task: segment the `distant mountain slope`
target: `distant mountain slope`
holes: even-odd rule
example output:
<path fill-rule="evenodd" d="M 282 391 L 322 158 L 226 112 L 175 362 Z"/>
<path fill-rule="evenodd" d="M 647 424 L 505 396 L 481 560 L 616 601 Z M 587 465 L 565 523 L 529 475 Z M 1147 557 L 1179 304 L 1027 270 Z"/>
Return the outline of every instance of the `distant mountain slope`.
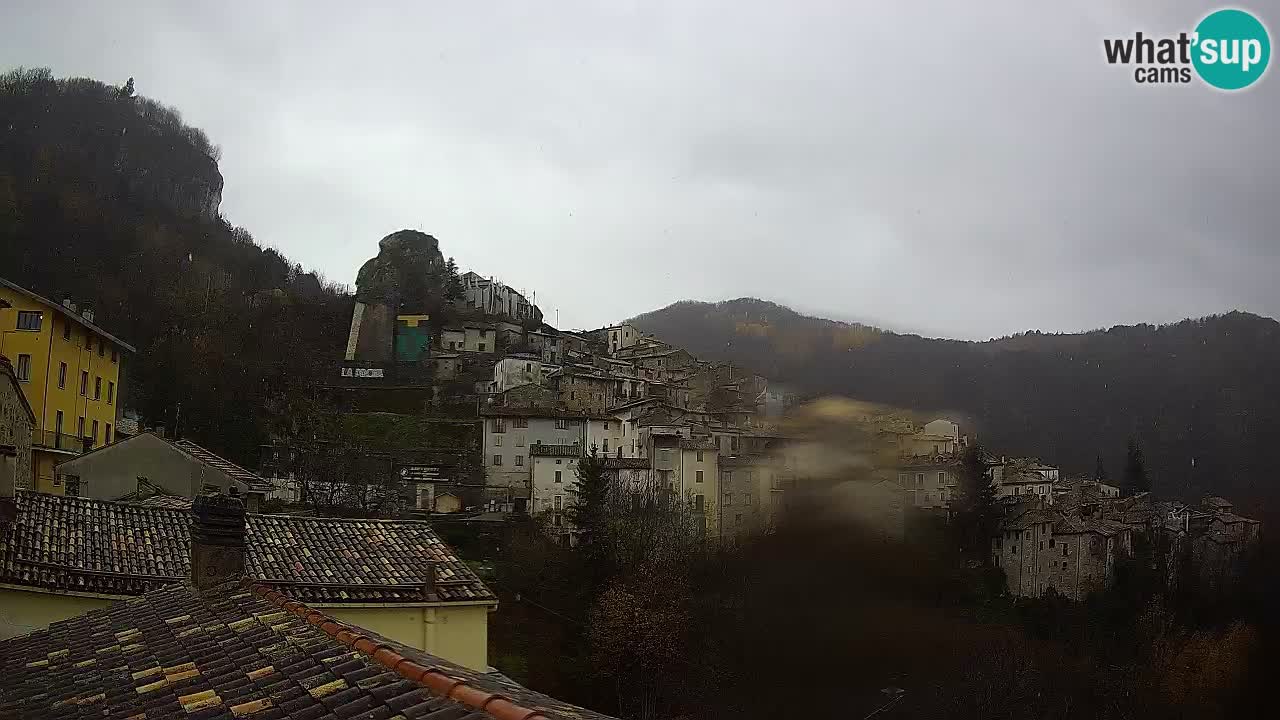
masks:
<path fill-rule="evenodd" d="M 1211 491 L 1245 499 L 1280 499 L 1274 474 L 1280 451 L 1280 326 L 1275 320 L 1239 312 L 1162 326 L 1125 326 L 1079 334 L 1028 333 L 986 342 L 929 339 L 801 315 L 774 303 L 746 298 L 713 304 L 685 301 L 631 319 L 636 326 L 704 357 L 734 361 L 808 393 L 838 393 L 920 409 L 932 409 L 970 416 L 983 441 L 1005 452 L 1035 454 L 1062 464 L 1065 471 L 1092 472 L 1098 454 L 1112 478 L 1120 478 L 1126 437 L 1136 435 L 1142 443 L 1157 491 L 1183 495 Z"/>

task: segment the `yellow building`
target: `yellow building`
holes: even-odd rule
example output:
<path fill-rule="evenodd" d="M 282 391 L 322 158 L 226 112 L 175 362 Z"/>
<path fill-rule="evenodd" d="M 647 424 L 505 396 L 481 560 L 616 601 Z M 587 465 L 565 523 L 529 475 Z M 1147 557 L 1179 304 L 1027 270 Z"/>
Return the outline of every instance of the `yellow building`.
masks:
<path fill-rule="evenodd" d="M 39 491 L 62 494 L 64 490 L 53 469 L 58 463 L 92 449 L 113 442 L 118 421 L 122 366 L 126 355 L 136 349 L 92 323 L 92 311 L 82 313 L 0 278 L 0 354 L 10 357 L 26 397 L 37 417 L 33 435 L 33 470 L 29 486 Z"/>

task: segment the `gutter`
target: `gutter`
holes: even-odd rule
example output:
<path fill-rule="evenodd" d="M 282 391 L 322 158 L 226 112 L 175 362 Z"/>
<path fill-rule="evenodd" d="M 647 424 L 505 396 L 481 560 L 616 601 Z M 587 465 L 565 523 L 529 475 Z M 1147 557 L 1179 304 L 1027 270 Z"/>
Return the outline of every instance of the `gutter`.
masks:
<path fill-rule="evenodd" d="M 138 595 L 118 595 L 59 589 L 55 588 L 46 588 L 6 583 L 0 583 L 0 590 L 11 590 L 50 595 L 102 599 L 114 601 L 137 599 Z"/>

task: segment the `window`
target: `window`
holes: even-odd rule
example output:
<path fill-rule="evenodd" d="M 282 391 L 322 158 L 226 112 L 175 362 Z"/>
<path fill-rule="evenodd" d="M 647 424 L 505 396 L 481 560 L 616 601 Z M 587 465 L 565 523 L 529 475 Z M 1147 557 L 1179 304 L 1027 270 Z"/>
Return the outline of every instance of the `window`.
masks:
<path fill-rule="evenodd" d="M 481 352 L 485 352 L 486 350 L 486 344 L 482 342 L 478 344 L 478 351 Z"/>
<path fill-rule="evenodd" d="M 62 362 L 60 365 L 58 379 L 58 385 L 59 389 L 65 389 L 66 385 L 66 379 L 68 367 L 66 363 Z"/>
<path fill-rule="evenodd" d="M 92 434 L 91 436 L 94 444 L 97 444 L 98 436 L 99 425 L 99 421 L 95 419 L 92 422 Z"/>
<path fill-rule="evenodd" d="M 82 416 L 78 418 L 77 431 L 77 437 L 81 437 L 81 438 L 85 436 L 85 417 Z"/>
<path fill-rule="evenodd" d="M 114 400 L 115 387 L 114 382 L 110 381 L 108 383 L 107 404 L 112 404 Z"/>
<path fill-rule="evenodd" d="M 555 419 L 555 429 L 568 429 L 568 421 L 565 419 Z"/>
<path fill-rule="evenodd" d="M 79 394 L 83 396 L 87 395 L 88 381 L 89 375 L 87 371 L 81 371 L 81 376 Z"/>
<path fill-rule="evenodd" d="M 1038 548 L 1041 552 L 1042 551 L 1044 550 L 1044 542 L 1042 539 L 1039 544 Z"/>
<path fill-rule="evenodd" d="M 42 323 L 42 313 L 37 311 L 19 311 L 17 314 L 17 322 L 16 329 L 27 331 L 40 331 Z"/>
<path fill-rule="evenodd" d="M 695 481 L 698 483 L 702 483 L 704 480 L 704 471 L 700 470 L 696 470 Z"/>
<path fill-rule="evenodd" d="M 102 378 L 98 375 L 95 379 L 95 387 L 94 400 L 100 400 L 102 393 Z"/>
<path fill-rule="evenodd" d="M 102 341 L 98 343 L 97 352 L 99 357 L 104 357 L 105 351 L 105 345 Z"/>
<path fill-rule="evenodd" d="M 705 496 L 701 494 L 694 495 L 694 508 L 696 512 L 700 512 L 704 511 L 705 505 Z"/>
<path fill-rule="evenodd" d="M 696 453 L 696 462 L 703 462 L 704 460 L 703 451 L 699 449 Z M 701 474 L 701 471 L 698 472 Z"/>
<path fill-rule="evenodd" d="M 514 455 L 514 466 L 523 466 L 524 455 Z"/>
<path fill-rule="evenodd" d="M 63 328 L 63 339 L 67 341 L 71 340 L 71 322 L 69 319 L 65 321 Z"/>
<path fill-rule="evenodd" d="M 495 435 L 493 439 L 493 445 L 496 447 L 502 447 L 503 435 Z"/>
<path fill-rule="evenodd" d="M 111 351 L 111 361 L 113 364 L 118 362 L 118 350 L 113 347 Z"/>
<path fill-rule="evenodd" d="M 1067 543 L 1063 543 L 1062 548 L 1062 555 L 1065 557 L 1069 556 L 1068 555 L 1069 546 Z"/>
<path fill-rule="evenodd" d="M 609 453 L 609 439 L 604 437 L 603 442 L 602 449 L 604 453 Z"/>
<path fill-rule="evenodd" d="M 92 335 L 91 335 L 86 332 L 86 339 L 85 348 L 91 350 L 93 349 L 93 339 Z"/>
<path fill-rule="evenodd" d="M 555 464 L 560 465 L 562 464 L 562 459 L 558 458 L 555 460 Z"/>
<path fill-rule="evenodd" d="M 609 424 L 606 420 L 603 424 L 603 429 L 606 431 L 610 430 L 609 429 Z"/>
<path fill-rule="evenodd" d="M 945 472 L 940 471 L 937 475 L 937 481 L 939 486 L 945 485 Z"/>
<path fill-rule="evenodd" d="M 898 478 L 899 484 L 904 487 L 908 485 L 910 481 L 910 475 L 906 473 L 899 473 Z"/>
<path fill-rule="evenodd" d="M 55 433 L 59 436 L 63 434 L 64 418 L 63 411 L 60 410 L 56 412 L 55 427 Z M 59 438 L 55 437 L 55 443 L 59 442 Z"/>
<path fill-rule="evenodd" d="M 31 356 L 28 354 L 18 354 L 17 359 L 17 364 L 16 369 L 17 379 L 22 382 L 29 382 L 31 374 Z"/>
<path fill-rule="evenodd" d="M 512 418 L 512 426 L 516 428 L 528 428 L 528 419 L 523 417 L 519 418 Z"/>
<path fill-rule="evenodd" d="M 526 362 L 525 367 L 525 371 L 530 373 L 531 369 L 531 363 Z"/>
<path fill-rule="evenodd" d="M 923 487 L 924 483 L 924 477 L 925 477 L 924 473 L 917 473 L 916 477 L 916 481 L 917 487 Z"/>
<path fill-rule="evenodd" d="M 1048 547 L 1051 549 L 1055 547 L 1055 540 L 1054 538 L 1050 538 L 1048 542 Z"/>
<path fill-rule="evenodd" d="M 517 434 L 515 438 L 515 447 L 525 447 L 525 434 Z"/>
<path fill-rule="evenodd" d="M 659 449 L 659 460 L 664 461 L 669 461 L 670 458 L 669 453 L 669 449 Z"/>
<path fill-rule="evenodd" d="M 1015 545 L 1011 545 L 1010 547 L 1010 551 L 1012 555 L 1016 555 L 1017 553 L 1017 546 Z"/>
<path fill-rule="evenodd" d="M 732 506 L 732 497 L 731 493 L 725 493 L 724 495 L 723 502 L 724 506 Z"/>
<path fill-rule="evenodd" d="M 562 483 L 562 471 L 558 470 L 554 472 L 554 483 Z"/>
<path fill-rule="evenodd" d="M 502 466 L 502 457 L 499 453 L 499 455 L 493 455 L 493 466 Z"/>
<path fill-rule="evenodd" d="M 554 495 L 554 509 L 557 511 L 561 511 L 563 508 L 563 504 L 564 496 L 560 495 Z"/>

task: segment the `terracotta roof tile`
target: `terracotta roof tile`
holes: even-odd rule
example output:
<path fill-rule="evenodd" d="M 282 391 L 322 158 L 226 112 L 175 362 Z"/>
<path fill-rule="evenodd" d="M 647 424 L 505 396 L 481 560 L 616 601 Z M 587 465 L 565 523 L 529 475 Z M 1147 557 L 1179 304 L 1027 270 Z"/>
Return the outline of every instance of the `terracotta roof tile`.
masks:
<path fill-rule="evenodd" d="M 457 555 L 437 536 L 425 520 L 361 520 L 248 514 L 246 572 L 256 579 L 277 584 L 298 599 L 313 602 L 490 602 L 496 597 Z M 190 509 L 152 507 L 17 491 L 18 517 L 0 541 L 0 582 L 71 591 L 133 596 L 189 577 Z M 434 593 L 426 593 L 423 568 L 434 564 Z"/>
<path fill-rule="evenodd" d="M 203 447 L 188 440 L 168 440 L 172 445 L 202 462 L 221 471 L 230 477 L 244 483 L 253 489 L 270 489 L 270 483 L 263 478 L 241 467 Z"/>
<path fill-rule="evenodd" d="M 424 652 L 397 645 L 361 628 L 341 624 L 261 584 L 230 583 L 202 592 L 176 584 L 61 622 L 29 635 L 0 642 L 0 717 L 47 718 L 245 718 L 267 720 L 308 720 L 321 717 L 416 718 L 432 712 L 439 718 L 502 720 L 606 720 L 606 716 L 550 698 L 496 676 L 471 671 Z M 134 636 L 138 650 L 125 654 L 116 641 L 120 635 Z M 344 646 L 341 638 L 359 636 L 354 651 Z"/>

